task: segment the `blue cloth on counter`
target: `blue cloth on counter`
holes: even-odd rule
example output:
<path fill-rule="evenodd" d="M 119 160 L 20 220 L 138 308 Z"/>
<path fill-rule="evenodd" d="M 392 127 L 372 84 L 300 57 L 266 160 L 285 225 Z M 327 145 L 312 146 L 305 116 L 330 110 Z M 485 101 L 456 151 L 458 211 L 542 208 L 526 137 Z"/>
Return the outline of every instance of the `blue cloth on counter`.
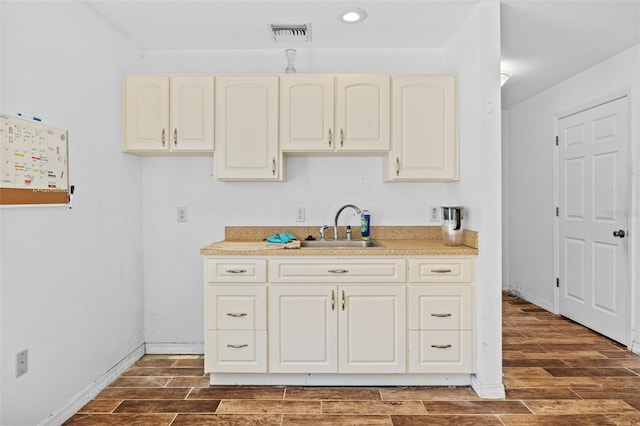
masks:
<path fill-rule="evenodd" d="M 274 235 L 267 238 L 266 241 L 272 243 L 287 243 L 291 241 L 296 240 L 296 236 L 286 233 L 279 233 L 281 234 Z"/>

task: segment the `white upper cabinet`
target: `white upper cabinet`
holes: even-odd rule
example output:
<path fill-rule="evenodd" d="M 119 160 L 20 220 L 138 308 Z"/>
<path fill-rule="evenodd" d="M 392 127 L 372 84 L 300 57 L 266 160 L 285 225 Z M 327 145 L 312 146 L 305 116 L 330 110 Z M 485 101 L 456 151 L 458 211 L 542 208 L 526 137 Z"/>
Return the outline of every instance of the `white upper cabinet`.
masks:
<path fill-rule="evenodd" d="M 396 75 L 391 77 L 392 83 L 392 108 L 393 112 L 392 129 L 392 145 L 390 153 L 386 158 L 384 167 L 386 180 L 397 181 L 452 181 L 459 180 L 459 160 L 456 112 L 456 77 L 451 75 Z"/>
<path fill-rule="evenodd" d="M 280 102 L 281 149 L 286 152 L 329 152 L 333 151 L 354 152 L 384 152 L 389 149 L 390 127 L 390 77 L 386 75 L 320 75 L 281 75 Z"/>
<path fill-rule="evenodd" d="M 127 152 L 163 152 L 169 150 L 169 76 L 127 76 L 124 78 L 123 93 L 124 106 L 123 113 L 124 132 L 123 145 L 123 150 Z"/>
<path fill-rule="evenodd" d="M 340 151 L 385 151 L 389 150 L 390 98 L 390 78 L 386 75 L 349 75 L 349 76 L 336 76 L 336 129 L 337 133 L 336 149 Z"/>
<path fill-rule="evenodd" d="M 214 116 L 214 76 L 131 75 L 124 78 L 123 93 L 124 106 L 123 111 L 124 134 L 123 143 L 123 151 L 138 154 L 160 154 L 167 153 L 212 154 L 214 145 L 214 134 L 213 130 Z"/>
<path fill-rule="evenodd" d="M 280 145 L 282 150 L 307 152 L 314 151 L 333 151 L 335 142 L 334 125 L 333 75 L 285 75 L 280 78 Z"/>
<path fill-rule="evenodd" d="M 214 76 L 171 76 L 171 90 L 170 107 L 171 134 L 170 149 L 174 151 L 195 152 L 212 152 L 214 148 Z"/>
<path fill-rule="evenodd" d="M 215 119 L 216 145 L 214 172 L 216 178 L 222 180 L 265 180 L 278 181 L 284 178 L 282 155 L 278 146 L 278 76 L 218 76 L 216 80 L 216 115 Z"/>

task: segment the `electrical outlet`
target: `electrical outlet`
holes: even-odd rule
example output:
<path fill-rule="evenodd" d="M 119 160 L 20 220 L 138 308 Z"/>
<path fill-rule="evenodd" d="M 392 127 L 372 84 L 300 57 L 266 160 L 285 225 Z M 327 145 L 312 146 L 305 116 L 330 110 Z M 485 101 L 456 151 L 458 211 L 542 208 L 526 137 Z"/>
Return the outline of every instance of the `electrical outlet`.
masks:
<path fill-rule="evenodd" d="M 437 222 L 439 221 L 438 208 L 436 207 L 430 207 L 430 222 Z"/>
<path fill-rule="evenodd" d="M 187 223 L 187 208 L 185 207 L 178 207 L 177 210 L 177 222 Z"/>
<path fill-rule="evenodd" d="M 16 354 L 16 378 L 21 376 L 28 372 L 28 350 L 26 349 Z"/>
<path fill-rule="evenodd" d="M 296 210 L 296 222 L 305 222 L 305 208 L 303 207 L 297 207 Z"/>

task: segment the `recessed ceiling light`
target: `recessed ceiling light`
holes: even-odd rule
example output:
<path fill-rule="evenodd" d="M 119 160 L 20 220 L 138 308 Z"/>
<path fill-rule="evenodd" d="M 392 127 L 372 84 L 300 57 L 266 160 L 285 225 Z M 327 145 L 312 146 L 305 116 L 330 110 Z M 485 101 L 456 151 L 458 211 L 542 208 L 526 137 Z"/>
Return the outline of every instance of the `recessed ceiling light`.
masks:
<path fill-rule="evenodd" d="M 366 19 L 367 15 L 366 11 L 362 9 L 358 8 L 350 8 L 340 13 L 338 17 L 338 21 L 345 23 L 356 23 L 361 22 Z"/>

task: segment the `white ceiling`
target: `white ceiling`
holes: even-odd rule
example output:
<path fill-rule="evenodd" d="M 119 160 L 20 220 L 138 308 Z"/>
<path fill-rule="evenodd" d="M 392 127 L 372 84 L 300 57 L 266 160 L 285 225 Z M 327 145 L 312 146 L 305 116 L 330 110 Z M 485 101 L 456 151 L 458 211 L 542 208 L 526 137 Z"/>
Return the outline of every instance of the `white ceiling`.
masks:
<path fill-rule="evenodd" d="M 142 50 L 190 49 L 281 49 L 287 47 L 311 49 L 414 48 L 444 48 L 481 0 L 334 0 L 117 0 L 84 0 L 99 14 Z M 504 107 L 508 108 L 547 88 L 640 42 L 640 0 L 501 0 L 501 29 L 503 65 L 512 72 L 512 78 L 502 89 Z M 279 43 L 272 40 L 269 28 L 270 23 L 311 23 L 312 41 Z M 354 6 L 367 10 L 368 18 L 360 24 L 344 24 L 338 21 L 339 12 Z"/>

